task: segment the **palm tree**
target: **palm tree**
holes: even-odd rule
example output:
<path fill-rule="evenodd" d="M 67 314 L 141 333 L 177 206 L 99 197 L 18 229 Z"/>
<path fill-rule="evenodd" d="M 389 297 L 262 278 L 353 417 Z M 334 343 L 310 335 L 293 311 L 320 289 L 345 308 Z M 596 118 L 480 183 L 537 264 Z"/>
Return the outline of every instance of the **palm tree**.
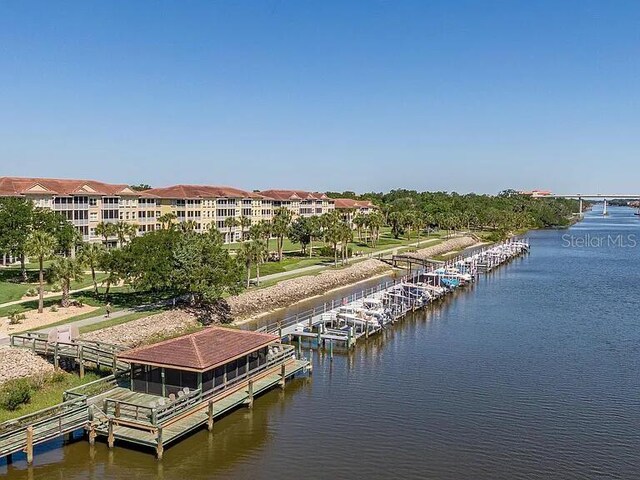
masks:
<path fill-rule="evenodd" d="M 252 223 L 250 218 L 246 216 L 241 216 L 238 221 L 238 224 L 241 230 L 241 241 L 245 241 L 245 234 L 244 236 L 245 230 L 246 230 L 251 227 Z"/>
<path fill-rule="evenodd" d="M 233 241 L 232 233 L 232 229 L 237 226 L 238 226 L 238 220 L 234 217 L 227 217 L 224 221 L 224 226 L 229 229 L 228 230 L 228 243 L 232 243 Z"/>
<path fill-rule="evenodd" d="M 101 222 L 96 225 L 95 230 L 95 234 L 102 237 L 106 247 L 108 244 L 109 237 L 115 235 L 115 230 L 114 225 L 110 223 Z"/>
<path fill-rule="evenodd" d="M 118 241 L 118 245 L 121 249 L 127 240 L 128 238 L 129 242 L 137 233 L 137 229 L 135 225 L 129 224 L 123 221 L 119 221 L 114 224 L 109 224 L 112 226 L 113 234 L 117 237 Z"/>
<path fill-rule="evenodd" d="M 320 238 L 322 234 L 322 227 L 321 222 L 319 217 L 314 216 L 309 218 L 309 257 L 311 258 L 313 255 L 313 242 L 315 238 Z"/>
<path fill-rule="evenodd" d="M 277 239 L 278 261 L 282 261 L 283 255 L 283 251 L 284 239 L 287 234 L 292 218 L 292 214 L 289 209 L 281 207 L 275 212 L 273 220 L 273 232 Z"/>
<path fill-rule="evenodd" d="M 93 283 L 94 285 L 94 293 L 98 294 L 98 285 L 96 279 L 96 270 L 99 266 L 101 257 L 105 250 L 103 245 L 95 243 L 85 243 L 80 247 L 79 259 L 82 264 L 90 269 Z"/>
<path fill-rule="evenodd" d="M 175 214 L 171 213 L 166 213 L 162 215 L 157 219 L 160 224 L 162 229 L 168 229 L 172 228 L 173 222 L 177 217 Z"/>
<path fill-rule="evenodd" d="M 194 220 L 186 220 L 188 221 L 184 221 L 179 224 L 179 229 L 184 233 L 191 232 L 195 231 L 197 224 Z"/>
<path fill-rule="evenodd" d="M 361 213 L 358 213 L 353 217 L 352 222 L 356 227 L 359 241 L 362 241 L 362 237 L 363 227 L 365 226 L 366 222 L 366 216 Z"/>
<path fill-rule="evenodd" d="M 342 260 L 345 264 L 348 257 L 348 249 L 349 243 L 353 241 L 353 231 L 350 225 L 346 223 L 342 223 L 340 226 L 340 239 L 342 246 L 341 251 L 342 249 Z"/>
<path fill-rule="evenodd" d="M 259 286 L 260 279 L 259 266 L 263 262 L 266 255 L 266 247 L 264 241 L 260 239 L 243 243 L 238 253 L 238 257 L 244 264 L 247 272 L 246 285 L 247 289 L 250 285 L 251 266 L 256 265 L 256 282 Z"/>
<path fill-rule="evenodd" d="M 57 243 L 56 237 L 46 231 L 38 230 L 31 233 L 27 240 L 26 249 L 29 255 L 38 258 L 39 268 L 39 288 L 38 313 L 42 313 L 44 304 L 43 302 L 44 288 L 44 260 L 50 257 L 54 254 Z"/>
<path fill-rule="evenodd" d="M 323 233 L 326 240 L 327 241 L 332 244 L 334 252 L 334 266 L 337 266 L 338 254 L 338 245 L 342 240 L 344 236 L 342 225 L 344 225 L 336 211 L 322 215 L 321 220 L 323 227 Z"/>
<path fill-rule="evenodd" d="M 371 243 L 373 247 L 375 247 L 379 238 L 381 228 L 384 224 L 384 217 L 381 213 L 376 211 L 371 213 L 367 217 L 367 221 L 370 232 L 371 238 Z"/>
<path fill-rule="evenodd" d="M 61 305 L 67 308 L 70 304 L 69 298 L 70 296 L 71 282 L 74 281 L 81 281 L 84 273 L 81 265 L 77 260 L 63 257 L 57 259 L 53 264 L 50 271 L 52 281 L 59 281 L 62 288 L 62 298 Z"/>

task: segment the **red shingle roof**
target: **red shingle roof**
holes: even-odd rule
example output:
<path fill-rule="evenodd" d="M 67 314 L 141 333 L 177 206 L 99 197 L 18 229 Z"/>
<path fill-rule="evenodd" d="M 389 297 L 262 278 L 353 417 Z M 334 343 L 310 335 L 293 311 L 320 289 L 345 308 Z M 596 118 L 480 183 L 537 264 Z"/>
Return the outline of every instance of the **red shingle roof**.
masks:
<path fill-rule="evenodd" d="M 149 364 L 187 370 L 206 371 L 268 345 L 277 341 L 278 337 L 270 334 L 219 327 L 210 327 L 202 331 L 168 340 L 155 344 L 137 348 L 118 354 L 118 359 L 133 363 Z"/>
<path fill-rule="evenodd" d="M 311 199 L 320 200 L 331 200 L 324 193 L 316 192 L 312 192 L 297 190 L 265 190 L 260 192 L 262 195 L 275 200 L 307 200 Z"/>
<path fill-rule="evenodd" d="M 260 194 L 254 193 L 231 187 L 223 186 L 191 185 L 176 185 L 167 187 L 149 189 L 142 192 L 142 197 L 147 197 L 173 199 L 188 199 L 211 198 L 263 198 Z"/>
<path fill-rule="evenodd" d="M 335 199 L 335 209 L 348 209 L 369 208 L 375 208 L 375 205 L 371 201 L 365 200 L 356 200 L 344 198 Z"/>
<path fill-rule="evenodd" d="M 76 194 L 117 195 L 125 194 L 130 195 L 139 195 L 137 192 L 131 191 L 127 185 L 121 184 L 109 184 L 92 180 L 69 179 L 33 178 L 19 177 L 0 177 L 0 196 L 21 196 L 31 194 L 70 195 Z"/>

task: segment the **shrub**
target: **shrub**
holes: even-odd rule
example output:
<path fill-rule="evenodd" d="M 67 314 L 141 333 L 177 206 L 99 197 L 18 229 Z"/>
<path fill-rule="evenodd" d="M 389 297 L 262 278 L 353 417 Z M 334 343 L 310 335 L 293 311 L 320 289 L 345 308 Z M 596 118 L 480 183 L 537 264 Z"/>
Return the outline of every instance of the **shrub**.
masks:
<path fill-rule="evenodd" d="M 55 313 L 56 311 L 57 313 L 58 309 L 57 304 L 56 306 L 55 304 L 51 306 L 50 311 Z"/>
<path fill-rule="evenodd" d="M 32 386 L 29 380 L 24 378 L 20 378 L 18 379 L 10 380 L 5 383 L 0 391 L 0 407 L 6 410 L 13 411 L 17 409 L 21 406 L 30 402 L 32 393 Z"/>
<path fill-rule="evenodd" d="M 24 320 L 26 319 L 26 315 L 24 313 L 20 313 L 17 311 L 11 311 L 8 316 L 10 325 L 15 325 L 19 324 Z"/>
<path fill-rule="evenodd" d="M 53 283 L 52 285 L 51 283 L 50 290 L 52 292 L 58 292 L 62 290 L 60 284 L 58 283 Z"/>
<path fill-rule="evenodd" d="M 26 291 L 25 295 L 29 297 L 34 297 L 38 295 L 38 289 L 34 288 L 30 288 Z"/>

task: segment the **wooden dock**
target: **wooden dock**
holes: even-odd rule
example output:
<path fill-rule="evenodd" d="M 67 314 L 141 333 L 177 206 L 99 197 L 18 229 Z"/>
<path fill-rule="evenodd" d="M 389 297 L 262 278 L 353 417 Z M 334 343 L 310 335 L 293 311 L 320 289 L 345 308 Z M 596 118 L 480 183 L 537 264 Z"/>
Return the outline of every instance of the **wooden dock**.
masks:
<path fill-rule="evenodd" d="M 0 424 L 0 459 L 21 452 L 26 453 L 28 464 L 32 463 L 34 446 L 82 429 L 88 433 L 90 443 L 94 444 L 96 437 L 105 437 L 109 446 L 113 447 L 116 440 L 154 448 L 158 457 L 162 457 L 164 447 L 197 429 L 206 426 L 211 430 L 215 419 L 241 406 L 252 407 L 255 397 L 276 386 L 284 388 L 287 380 L 301 372 L 311 372 L 312 366 L 310 360 L 295 357 L 295 347 L 283 344 L 279 352 L 262 365 L 219 385 L 208 391 L 193 390 L 171 401 L 160 396 L 131 391 L 130 371 L 118 368 L 115 374 L 66 391 L 62 404 L 21 417 Z"/>

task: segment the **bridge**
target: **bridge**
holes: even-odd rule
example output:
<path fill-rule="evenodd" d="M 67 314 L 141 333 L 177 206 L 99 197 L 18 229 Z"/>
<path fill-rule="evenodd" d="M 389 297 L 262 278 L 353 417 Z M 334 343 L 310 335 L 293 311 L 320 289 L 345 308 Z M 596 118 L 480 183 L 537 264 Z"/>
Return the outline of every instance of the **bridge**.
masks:
<path fill-rule="evenodd" d="M 553 194 L 539 195 L 540 198 L 564 198 L 579 199 L 579 214 L 583 214 L 583 199 L 602 199 L 604 202 L 603 215 L 607 215 L 607 200 L 614 199 L 640 199 L 640 194 L 600 194 L 602 193 L 594 194 L 584 194 L 579 193 L 575 194 Z"/>

